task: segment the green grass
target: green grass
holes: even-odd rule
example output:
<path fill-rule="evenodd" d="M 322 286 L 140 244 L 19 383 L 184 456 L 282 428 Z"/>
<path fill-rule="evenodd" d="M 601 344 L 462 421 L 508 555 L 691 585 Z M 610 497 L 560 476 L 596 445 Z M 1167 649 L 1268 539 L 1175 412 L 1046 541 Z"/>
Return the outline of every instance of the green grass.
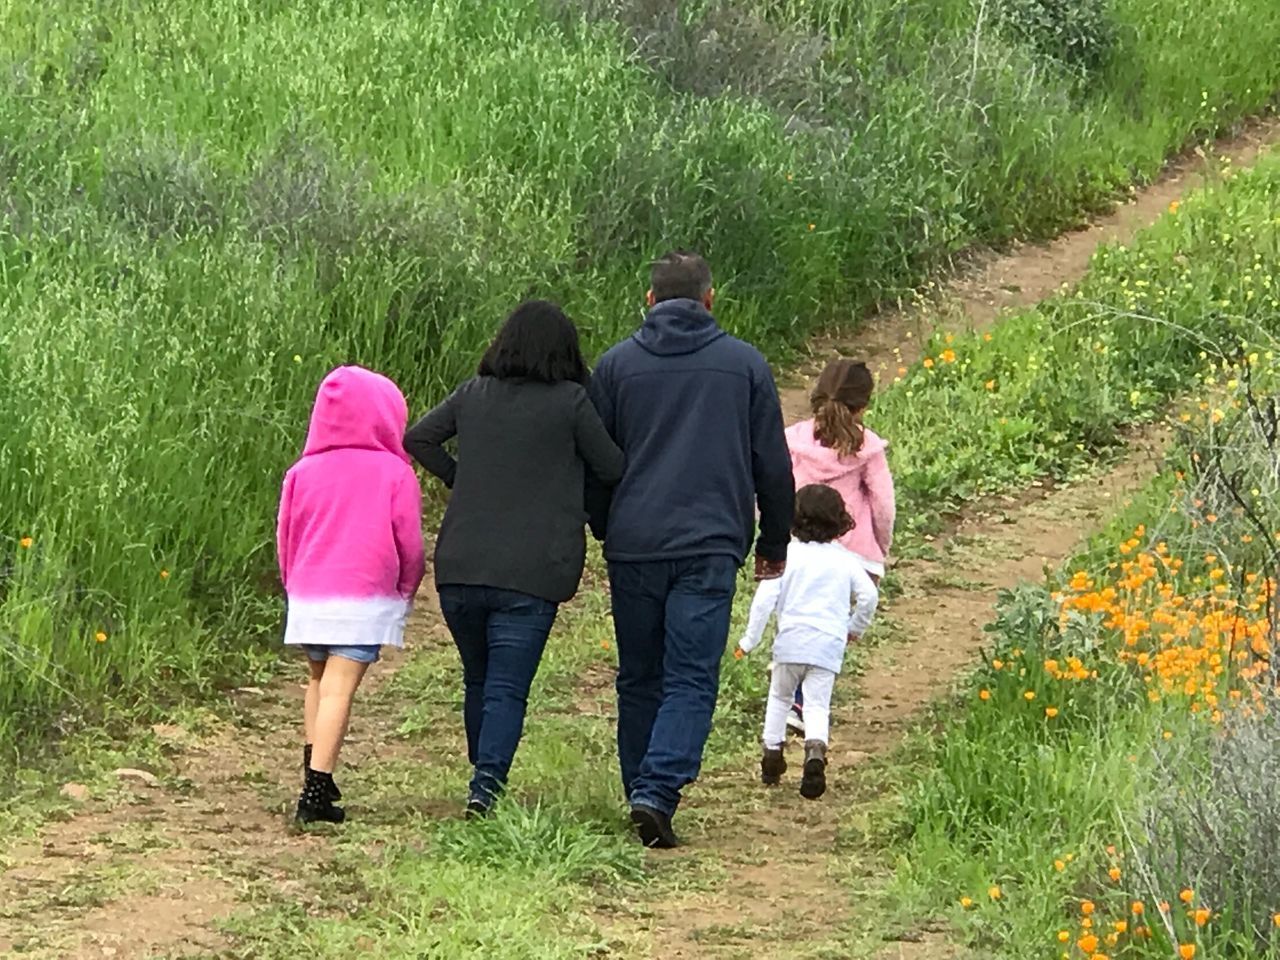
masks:
<path fill-rule="evenodd" d="M 243 908 L 226 929 L 237 949 L 256 957 L 290 957 L 302 951 L 336 959 L 364 946 L 386 957 L 510 956 L 541 960 L 595 956 L 649 956 L 649 944 L 634 918 L 653 897 L 706 884 L 722 869 L 711 850 L 706 860 L 682 858 L 677 870 L 661 859 L 648 860 L 629 830 L 616 764 L 612 677 L 616 656 L 604 593 L 592 589 L 564 608 L 531 692 L 525 735 L 513 766 L 510 791 L 491 820 L 468 823 L 460 818 L 470 770 L 465 758 L 456 653 L 447 641 L 420 647 L 356 712 L 383 715 L 397 732 L 374 763 L 346 766 L 340 777 L 352 819 L 332 835 L 329 860 L 298 873 L 300 884 L 286 896 L 272 883 L 251 877 Z M 754 750 L 765 686 L 763 661 L 727 659 L 714 736 L 703 768 L 709 772 L 737 763 Z M 682 831 L 695 840 L 708 826 L 695 808 L 682 815 Z M 735 610 L 738 625 L 744 622 L 751 594 L 744 581 Z M 274 806 L 280 800 L 273 792 L 263 799 Z"/>
<path fill-rule="evenodd" d="M 956 702 L 938 706 L 937 716 L 903 749 L 887 776 L 899 787 L 879 804 L 873 845 L 898 864 L 894 880 L 878 894 L 887 917 L 906 925 L 944 917 L 971 947 L 995 957 L 1056 957 L 1062 949 L 1057 933 L 1066 930 L 1071 944 L 1092 933 L 1104 938 L 1119 920 L 1131 930 L 1146 921 L 1155 933 L 1149 941 L 1123 935 L 1117 943 L 1097 946 L 1107 957 L 1165 958 L 1183 942 L 1222 958 L 1273 957 L 1278 946 L 1270 934 L 1277 890 L 1269 877 L 1251 882 L 1243 867 L 1257 844 L 1243 839 L 1217 847 L 1203 812 L 1254 825 L 1272 816 L 1255 795 L 1237 795 L 1214 786 L 1208 763 L 1223 741 L 1222 732 L 1175 693 L 1153 703 L 1138 671 L 1115 659 L 1123 645 L 1095 623 L 1060 629 L 1051 585 L 1027 584 L 1005 596 L 992 630 L 992 644 Z M 1088 569 L 1105 584 L 1114 582 L 1122 543 L 1138 523 L 1146 524 L 1145 546 L 1165 541 L 1174 554 L 1189 557 L 1184 589 L 1192 597 L 1209 591 L 1198 552 L 1208 549 L 1239 569 L 1249 569 L 1257 554 L 1238 540 L 1247 523 L 1237 517 L 1206 540 L 1187 492 L 1174 478 L 1194 465 L 1184 454 L 1063 569 Z M 1046 672 L 1044 660 L 1080 656 L 1096 679 L 1067 684 Z M 1195 904 L 1212 910 L 1211 922 L 1199 929 L 1177 904 L 1182 889 L 1198 890 Z M 1172 901 L 1173 947 L 1155 909 L 1161 900 Z M 1195 855 L 1184 859 L 1174 849 L 1193 834 Z M 1097 904 L 1092 930 L 1081 925 L 1085 903 Z M 1135 918 L 1129 904 L 1142 901 L 1146 915 Z M 1264 772 L 1260 768 L 1237 772 L 1244 781 Z M 1271 723 L 1263 739 L 1275 748 Z M 1170 503 L 1186 508 L 1171 516 Z"/>
<path fill-rule="evenodd" d="M 1280 9 L 1268 1 L 1117 0 L 1110 8 L 1116 47 L 1106 62 L 1069 67 L 1045 57 L 1054 44 L 1011 28 L 1006 4 L 974 5 L 965 0 L 690 5 L 665 27 L 628 2 L 576 5 L 522 0 L 499 4 L 346 0 L 310 4 L 224 0 L 201 6 L 73 0 L 55 7 L 19 0 L 0 11 L 0 400 L 0 525 L 8 558 L 0 568 L 0 740 L 8 762 L 21 759 L 51 722 L 124 722 L 179 692 L 202 697 L 217 683 L 253 681 L 273 664 L 278 605 L 272 597 L 271 522 L 280 473 L 296 453 L 314 385 L 333 363 L 358 360 L 394 374 L 420 411 L 466 373 L 499 319 L 523 295 L 562 298 L 598 350 L 636 322 L 645 259 L 672 244 L 700 246 L 717 266 L 725 322 L 780 359 L 815 325 L 856 319 L 869 303 L 901 294 L 961 247 L 1056 230 L 1108 202 L 1126 183 L 1151 177 L 1169 154 L 1270 103 L 1279 84 Z M 713 36 L 723 55 L 702 55 Z"/>
<path fill-rule="evenodd" d="M 1027 584 L 1004 596 L 990 645 L 957 703 L 946 704 L 904 751 L 889 778 L 902 785 L 884 805 L 875 840 L 900 865 L 882 903 L 900 923 L 945 916 L 976 950 L 999 957 L 1089 956 L 1074 946 L 1081 938 L 1138 926 L 1129 904 L 1143 900 L 1154 936 L 1145 942 L 1126 934 L 1095 949 L 1107 957 L 1171 957 L 1180 944 L 1196 945 L 1199 956 L 1238 958 L 1277 955 L 1273 921 L 1280 888 L 1263 868 L 1271 810 L 1265 756 L 1275 745 L 1274 723 L 1227 711 L 1228 687 L 1241 685 L 1231 665 L 1213 688 L 1223 705 L 1223 729 L 1211 723 L 1215 708 L 1184 693 L 1181 679 L 1165 689 L 1124 658 L 1129 648 L 1099 618 L 1078 614 L 1063 622 L 1049 592 L 1083 569 L 1105 587 L 1127 576 L 1136 551 L 1162 545 L 1186 563 L 1177 588 L 1192 601 L 1219 589 L 1247 604 L 1250 575 L 1274 573 L 1280 520 L 1274 509 L 1275 441 L 1269 436 L 1280 303 L 1280 162 L 1272 156 L 1250 172 L 1196 194 L 1126 249 L 1103 249 L 1079 290 L 999 325 L 990 339 L 956 338 L 957 362 L 912 372 L 885 406 L 913 393 L 918 419 L 903 460 L 925 450 L 915 439 L 925 430 L 944 451 L 929 490 L 977 491 L 1010 481 L 1007 469 L 1063 470 L 1112 446 L 1119 424 L 1154 418 L 1182 395 L 1183 446 L 1160 475 L 1046 586 Z M 1079 656 L 1093 679 L 1064 683 L 1046 665 Z M 1189 921 L 1177 897 L 1187 887 L 1213 915 L 1203 928 Z M 1157 625 L 1139 637 L 1137 649 L 1165 650 L 1173 627 Z M 1019 416 L 1026 431 L 1018 446 L 992 426 Z M 1155 913 L 1161 899 L 1175 904 L 1168 929 Z M 1084 901 L 1097 904 L 1091 930 L 1081 924 Z M 1126 611 L 1156 619 L 1139 598 Z"/>
<path fill-rule="evenodd" d="M 903 520 L 907 528 L 926 529 L 937 524 L 938 513 L 975 496 L 1023 485 L 1040 476 L 1064 477 L 1123 448 L 1125 427 L 1158 418 L 1172 397 L 1204 392 L 1219 365 L 1251 356 L 1259 370 L 1273 362 L 1280 325 L 1280 158 L 1265 155 L 1256 168 L 1237 175 L 1228 170 L 1217 184 L 1193 194 L 1129 245 L 1101 247 L 1080 286 L 1003 321 L 988 333 L 938 336 L 928 347 L 929 357 L 876 398 L 869 420 L 892 441 L 893 464 Z"/>

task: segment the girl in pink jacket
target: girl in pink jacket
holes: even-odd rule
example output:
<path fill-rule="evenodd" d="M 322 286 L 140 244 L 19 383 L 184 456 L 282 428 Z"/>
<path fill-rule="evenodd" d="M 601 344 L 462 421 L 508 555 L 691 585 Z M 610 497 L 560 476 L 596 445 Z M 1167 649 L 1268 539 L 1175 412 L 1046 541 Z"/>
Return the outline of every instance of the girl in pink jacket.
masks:
<path fill-rule="evenodd" d="M 894 485 L 885 454 L 887 443 L 861 423 L 875 386 L 873 376 L 865 363 L 838 358 L 826 365 L 811 395 L 812 418 L 793 425 L 785 431 L 797 490 L 809 484 L 828 484 L 839 492 L 855 526 L 838 541 L 858 558 L 873 581 L 878 587 L 892 542 L 895 517 Z M 789 726 L 802 729 L 802 701 L 798 692 Z"/>
<path fill-rule="evenodd" d="M 305 699 L 305 783 L 295 812 L 298 822 L 342 822 L 345 812 L 333 802 L 341 796 L 332 776 L 346 731 L 354 695 L 369 665 L 378 659 L 382 645 L 401 646 L 406 617 L 425 570 L 419 484 L 402 442 L 407 422 L 407 404 L 401 392 L 389 378 L 359 367 L 345 366 L 334 370 L 320 383 L 302 456 L 285 475 L 278 517 L 277 542 L 280 570 L 287 598 L 285 643 L 302 647 L 309 661 L 310 677 Z"/>
<path fill-rule="evenodd" d="M 873 376 L 865 363 L 839 359 L 830 362 L 820 376 L 811 397 L 813 418 L 793 425 L 785 431 L 797 488 L 814 483 L 829 485 L 840 493 L 855 525 L 839 542 L 861 559 L 864 567 L 877 583 L 886 570 L 884 565 L 892 543 L 895 515 L 894 488 L 885 453 L 887 442 L 863 425 L 862 419 L 874 388 Z"/>

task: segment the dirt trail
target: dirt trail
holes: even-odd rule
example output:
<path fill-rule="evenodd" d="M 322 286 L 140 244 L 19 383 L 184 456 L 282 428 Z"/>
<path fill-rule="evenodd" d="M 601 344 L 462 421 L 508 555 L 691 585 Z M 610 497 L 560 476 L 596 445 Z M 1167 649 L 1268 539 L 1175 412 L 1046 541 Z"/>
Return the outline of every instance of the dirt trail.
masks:
<path fill-rule="evenodd" d="M 1133 437 L 1126 459 L 1094 480 L 1054 490 L 1033 489 L 1028 496 L 1003 498 L 1004 508 L 971 510 L 936 547 L 937 558 L 896 565 L 904 594 L 886 605 L 885 613 L 905 641 L 875 650 L 858 684 L 858 698 L 833 708 L 830 790 L 837 797 L 861 764 L 899 743 L 905 728 L 974 660 L 999 592 L 1027 580 L 1040 580 L 1046 568 L 1059 564 L 1119 501 L 1155 475 L 1168 435 L 1153 428 Z M 756 776 L 753 770 L 725 772 L 704 779 L 689 796 L 712 826 L 698 844 L 715 852 L 726 873 L 714 888 L 654 903 L 640 920 L 654 937 L 654 957 L 807 957 L 839 924 L 855 922 L 846 888 L 835 875 L 839 804 L 803 802 L 795 792 L 796 770 L 778 790 L 743 789 Z M 1174 161 L 1159 180 L 1084 229 L 1068 232 L 1045 244 L 1019 246 L 1008 254 L 982 256 L 926 306 L 877 316 L 854 336 L 815 339 L 809 359 L 782 387 L 782 403 L 788 422 L 806 417 L 811 382 L 831 356 L 866 359 L 879 381 L 891 380 L 899 366 L 920 360 L 922 345 L 936 329 L 982 329 L 1010 310 L 1036 303 L 1083 278 L 1095 250 L 1104 243 L 1127 242 L 1222 165 L 1245 167 L 1280 140 L 1280 118 L 1267 118 L 1251 125 L 1239 135 Z M 944 940 L 925 936 L 887 948 L 883 957 L 931 959 L 956 955 Z M 799 750 L 791 749 L 793 767 L 798 766 Z"/>
<path fill-rule="evenodd" d="M 960 522 L 951 534 L 935 542 L 936 556 L 897 565 L 904 592 L 889 605 L 885 614 L 903 640 L 874 650 L 856 684 L 856 698 L 845 690 L 833 710 L 828 799 L 814 803 L 802 800 L 797 792 L 800 751 L 794 740 L 788 751 L 793 767 L 781 788 L 766 790 L 758 785 L 755 767 L 723 772 L 705 779 L 690 793 L 689 804 L 709 826 L 686 857 L 713 849 L 725 875 L 715 888 L 650 904 L 650 916 L 642 919 L 655 941 L 654 958 L 735 957 L 749 947 L 753 957 L 785 958 L 804 957 L 842 924 L 857 921 L 848 890 L 839 880 L 838 827 L 844 807 L 837 798 L 854 793 L 860 765 L 897 744 L 906 728 L 927 704 L 943 694 L 978 653 L 999 591 L 1025 581 L 1038 581 L 1046 570 L 1066 560 L 1083 538 L 1156 472 L 1168 434 L 1154 427 L 1133 437 L 1125 460 L 1098 476 L 1056 489 L 1037 488 L 1022 497 L 996 498 Z M 946 945 L 925 939 L 895 944 L 885 957 L 952 957 Z"/>
<path fill-rule="evenodd" d="M 763 791 L 753 782 L 754 768 L 710 775 L 694 789 L 690 806 L 708 825 L 690 857 L 712 849 L 721 877 L 712 890 L 671 895 L 646 905 L 643 914 L 613 920 L 650 933 L 654 957 L 804 956 L 843 920 L 852 920 L 844 887 L 832 874 L 841 796 L 864 761 L 898 741 L 904 726 L 972 660 L 997 590 L 1040 575 L 1044 565 L 1059 562 L 1115 501 L 1150 475 L 1163 438 L 1156 431 L 1137 437 L 1125 462 L 1090 482 L 995 503 L 969 516 L 937 546 L 938 557 L 899 566 L 905 593 L 884 611 L 907 641 L 876 650 L 859 682 L 859 699 L 836 706 L 832 752 L 831 799 L 807 804 L 794 793 L 794 777 L 781 790 Z M 295 790 L 301 762 L 295 732 L 302 690 L 294 684 L 237 693 L 232 719 L 194 737 L 175 726 L 156 727 L 172 766 L 161 783 L 122 779 L 116 789 L 85 799 L 67 821 L 46 823 L 33 840 L 6 852 L 0 882 L 0 954 L 75 960 L 221 954 L 228 947 L 216 924 L 239 909 L 246 886 L 265 880 L 300 894 L 324 859 L 325 837 L 281 830 L 282 800 Z M 945 309 L 885 315 L 856 337 L 816 340 L 810 367 L 798 372 L 796 386 L 784 393 L 784 407 L 792 419 L 806 410 L 805 379 L 835 353 L 865 357 L 881 375 L 918 356 L 918 345 L 938 315 L 959 326 L 988 324 L 1005 308 L 1031 303 L 1080 278 L 1098 243 L 1130 237 L 1197 181 L 1207 166 L 1199 157 L 1173 164 L 1165 177 L 1089 229 L 987 260 L 950 286 Z M 401 749 L 389 730 L 389 712 L 357 711 L 344 765 L 377 764 Z M 1280 122 L 1266 120 L 1212 151 L 1244 166 L 1266 144 L 1280 139 Z M 886 957 L 943 957 L 951 953 L 928 942 L 897 944 Z M 420 643 L 438 632 L 438 612 L 428 603 L 414 629 Z M 396 667 L 394 658 L 370 680 L 384 683 Z"/>
<path fill-rule="evenodd" d="M 1259 153 L 1280 142 L 1280 118 L 1269 117 L 1249 123 L 1240 134 L 1219 141 L 1207 152 L 1198 148 L 1171 162 L 1160 178 L 1084 228 L 1063 233 L 1046 244 L 1016 244 L 1007 254 L 977 253 L 952 282 L 946 284 L 938 296 L 920 308 L 886 312 L 871 319 L 854 336 L 826 335 L 811 341 L 809 360 L 784 382 L 783 406 L 789 421 L 808 416 L 808 390 L 825 362 L 832 357 L 843 356 L 866 360 L 880 382 L 891 381 L 898 367 L 920 360 L 922 345 L 935 330 L 983 329 L 1006 311 L 1034 304 L 1058 292 L 1063 284 L 1075 285 L 1085 274 L 1094 251 L 1101 245 L 1114 242 L 1129 243 L 1136 233 L 1159 218 L 1175 200 L 1202 184 L 1212 171 L 1228 165 L 1237 169 L 1252 165 Z"/>
<path fill-rule="evenodd" d="M 304 686 L 282 681 L 266 689 L 244 688 L 230 696 L 230 719 L 195 734 L 175 725 L 157 724 L 152 730 L 173 765 L 158 778 L 122 776 L 117 785 L 85 798 L 71 820 L 47 824 L 34 839 L 6 852 L 0 883 L 0 954 L 73 960 L 221 954 L 228 945 L 217 925 L 243 907 L 242 894 L 247 884 L 268 880 L 284 891 L 302 891 L 324 862 L 328 840 L 321 834 L 281 829 L 288 816 L 285 799 L 294 797 L 302 770 L 298 728 Z M 344 768 L 377 763 L 403 749 L 390 728 L 390 714 L 357 710 L 343 756 Z M 432 591 L 421 592 L 410 631 L 422 639 L 438 632 L 439 612 Z M 393 675 L 404 654 L 389 650 L 381 670 L 372 672 L 361 693 L 366 701 Z"/>

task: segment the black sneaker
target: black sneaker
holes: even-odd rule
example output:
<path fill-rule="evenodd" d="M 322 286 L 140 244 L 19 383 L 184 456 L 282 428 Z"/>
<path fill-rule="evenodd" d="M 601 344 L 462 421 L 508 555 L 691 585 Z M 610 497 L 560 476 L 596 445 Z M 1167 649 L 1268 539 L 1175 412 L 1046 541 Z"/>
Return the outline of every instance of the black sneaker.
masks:
<path fill-rule="evenodd" d="M 802 797 L 812 800 L 818 799 L 825 793 L 826 787 L 825 769 L 827 764 L 826 757 L 826 744 L 820 741 L 805 741 L 805 760 L 802 779 L 799 790 Z"/>
<path fill-rule="evenodd" d="M 761 760 L 761 780 L 766 785 L 777 785 L 788 768 L 782 748 L 764 748 Z"/>
<path fill-rule="evenodd" d="M 646 805 L 637 804 L 632 806 L 630 815 L 631 821 L 636 828 L 640 840 L 645 847 L 657 849 L 670 849 L 678 846 L 679 842 L 673 830 L 671 816 Z"/>
<path fill-rule="evenodd" d="M 493 806 L 492 802 L 479 797 L 470 797 L 467 802 L 465 810 L 465 815 L 466 819 L 471 820 L 481 819 L 489 817 L 493 811 Z"/>

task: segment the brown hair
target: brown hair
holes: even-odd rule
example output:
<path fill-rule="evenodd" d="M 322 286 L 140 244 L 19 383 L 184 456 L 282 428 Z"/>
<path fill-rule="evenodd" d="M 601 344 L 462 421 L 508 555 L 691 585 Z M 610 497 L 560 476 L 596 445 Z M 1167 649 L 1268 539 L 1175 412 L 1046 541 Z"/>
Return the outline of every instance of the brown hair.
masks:
<path fill-rule="evenodd" d="M 839 358 L 829 362 L 820 375 L 811 396 L 811 407 L 815 419 L 814 434 L 819 443 L 843 456 L 855 455 L 861 448 L 865 436 L 859 415 L 869 404 L 874 386 L 874 379 L 866 363 Z"/>
<path fill-rule="evenodd" d="M 797 490 L 792 531 L 793 535 L 802 542 L 827 543 L 838 539 L 855 527 L 839 492 L 825 484 L 809 484 Z"/>

